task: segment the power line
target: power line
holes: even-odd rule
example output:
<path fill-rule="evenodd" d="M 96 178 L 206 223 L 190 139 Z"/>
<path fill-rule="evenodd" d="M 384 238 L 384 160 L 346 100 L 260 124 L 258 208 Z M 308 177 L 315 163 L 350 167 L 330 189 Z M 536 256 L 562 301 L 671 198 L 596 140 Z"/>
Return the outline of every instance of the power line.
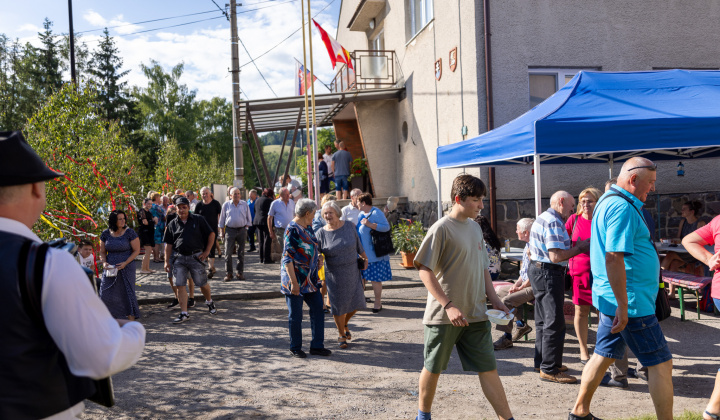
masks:
<path fill-rule="evenodd" d="M 249 57 L 250 57 L 251 61 L 254 65 L 260 75 L 265 82 L 268 87 L 273 93 L 276 97 L 277 98 L 278 96 L 274 90 L 272 88 L 262 73 L 252 57 L 244 44 L 239 36 L 238 35 L 238 39 Z"/>
<path fill-rule="evenodd" d="M 81 34 L 91 32 L 101 31 L 105 29 L 111 29 L 128 26 L 136 25 L 161 21 L 179 18 L 204 14 L 216 12 L 215 10 L 209 10 L 211 11 L 206 11 L 175 16 L 168 17 L 149 20 L 112 26 L 104 28 L 93 29 L 89 30 L 74 32 L 77 34 Z"/>
<path fill-rule="evenodd" d="M 269 53 L 276 48 L 289 39 L 302 29 L 302 26 L 296 30 L 289 35 L 278 43 L 255 58 L 255 59 L 241 65 L 240 68 L 242 68 L 250 64 Z M 312 18 L 316 17 L 325 10 L 337 0 L 332 0 L 323 8 L 316 13 Z M 308 25 L 310 24 L 308 21 Z"/>
<path fill-rule="evenodd" d="M 125 36 L 134 35 L 148 32 L 171 28 L 189 25 L 192 24 L 221 18 L 226 16 L 220 16 L 211 18 L 198 20 L 179 24 L 144 30 L 121 35 Z M 286 0 L 288 1 L 281 2 L 273 1 L 272 4 L 242 11 L 237 14 L 248 13 L 292 2 L 298 0 Z M 126 26 L 155 21 L 165 20 L 179 17 L 183 17 L 181 16 L 177 16 L 175 17 L 161 18 L 153 20 L 127 24 L 115 26 L 114 28 L 121 26 Z M 211 10 L 213 11 L 200 12 L 192 14 L 184 15 L 183 16 L 187 16 L 206 13 L 217 12 L 216 10 Z M 77 32 L 78 33 L 91 32 L 89 31 Z M 104 30 L 102 29 L 95 29 L 93 31 Z M 99 42 L 99 40 L 94 41 L 88 41 L 91 42 Z M 63 36 L 68 34 L 62 34 L 58 36 Z M 253 3 L 258 4 L 265 2 Z"/>

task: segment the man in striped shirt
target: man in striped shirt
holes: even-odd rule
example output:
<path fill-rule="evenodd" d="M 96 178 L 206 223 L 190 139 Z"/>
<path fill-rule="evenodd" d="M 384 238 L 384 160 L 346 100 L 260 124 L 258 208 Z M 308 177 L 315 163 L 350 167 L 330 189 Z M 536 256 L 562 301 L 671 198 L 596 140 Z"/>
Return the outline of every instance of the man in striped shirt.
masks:
<path fill-rule="evenodd" d="M 579 241 L 573 248 L 564 223 L 575 209 L 575 199 L 566 191 L 558 191 L 551 196 L 550 204 L 551 208 L 539 215 L 532 226 L 529 244 L 531 261 L 527 272 L 535 298 L 536 341 L 534 362 L 535 370 L 539 371 L 541 380 L 562 383 L 576 383 L 578 379 L 565 373 L 567 367 L 562 364 L 566 328 L 563 310 L 564 300 L 564 279 L 566 264 L 560 264 L 581 253 L 589 251 L 589 241 Z"/>

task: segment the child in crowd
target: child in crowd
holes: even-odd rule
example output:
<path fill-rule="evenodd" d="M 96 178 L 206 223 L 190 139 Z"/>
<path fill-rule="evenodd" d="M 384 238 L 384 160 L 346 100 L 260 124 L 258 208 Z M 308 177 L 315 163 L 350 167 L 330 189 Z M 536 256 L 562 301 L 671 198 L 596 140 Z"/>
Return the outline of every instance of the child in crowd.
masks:
<path fill-rule="evenodd" d="M 510 313 L 495 292 L 488 269 L 490 263 L 481 227 L 473 221 L 483 208 L 482 200 L 488 190 L 480 179 L 470 175 L 461 175 L 454 179 L 451 192 L 452 210 L 430 228 L 417 253 L 414 263 L 429 293 L 424 318 L 424 367 L 420 375 L 419 392 L 418 420 L 431 420 L 431 408 L 440 374 L 447 368 L 452 351 L 455 346 L 464 371 L 477 372 L 485 396 L 501 420 L 511 420 L 512 416 L 496 366 L 490 326 L 486 312 L 486 300 L 490 301 L 495 309 Z"/>
<path fill-rule="evenodd" d="M 86 239 L 82 239 L 79 243 L 78 253 L 77 257 L 79 262 L 81 266 L 86 267 L 94 273 L 96 272 L 95 259 L 93 252 L 93 244 L 90 240 Z"/>

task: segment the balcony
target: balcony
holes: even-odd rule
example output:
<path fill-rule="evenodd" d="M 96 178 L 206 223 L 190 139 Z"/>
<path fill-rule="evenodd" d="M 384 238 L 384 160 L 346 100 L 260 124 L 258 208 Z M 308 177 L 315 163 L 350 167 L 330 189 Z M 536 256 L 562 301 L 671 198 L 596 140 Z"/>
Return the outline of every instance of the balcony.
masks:
<path fill-rule="evenodd" d="M 352 90 L 361 90 L 391 88 L 400 88 L 404 87 L 404 78 L 395 52 L 391 50 L 355 50 L 350 54 L 354 70 L 350 69 L 345 64 L 339 69 L 330 85 L 331 92 L 336 93 L 344 92 Z"/>

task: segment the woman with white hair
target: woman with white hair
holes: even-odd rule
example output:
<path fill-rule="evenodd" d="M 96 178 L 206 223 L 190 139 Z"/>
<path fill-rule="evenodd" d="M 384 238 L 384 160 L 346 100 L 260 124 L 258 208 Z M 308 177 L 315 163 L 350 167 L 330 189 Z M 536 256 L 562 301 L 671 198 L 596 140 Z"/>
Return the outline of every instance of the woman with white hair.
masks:
<path fill-rule="evenodd" d="M 348 327 L 350 319 L 358 310 L 366 307 L 360 269 L 358 265 L 358 256 L 362 257 L 363 269 L 367 268 L 368 260 L 355 227 L 351 223 L 340 220 L 341 212 L 335 201 L 328 201 L 323 206 L 321 212 L 327 224 L 316 233 L 320 244 L 320 248 L 325 257 L 327 263 L 326 280 L 332 314 L 339 333 L 338 343 L 340 348 L 347 348 L 347 341 L 353 339 Z"/>
<path fill-rule="evenodd" d="M 289 313 L 290 351 L 293 357 L 305 359 L 306 355 L 302 349 L 302 307 L 303 301 L 308 305 L 311 325 L 312 339 L 310 346 L 310 355 L 330 356 L 331 351 L 324 348 L 324 325 L 323 302 L 320 290 L 321 286 L 318 274 L 318 270 L 321 264 L 318 241 L 309 227 L 312 221 L 316 207 L 314 201 L 307 199 L 301 199 L 295 206 L 295 217 L 287 225 L 284 235 L 284 246 L 281 267 L 281 292 L 285 295 Z"/>

